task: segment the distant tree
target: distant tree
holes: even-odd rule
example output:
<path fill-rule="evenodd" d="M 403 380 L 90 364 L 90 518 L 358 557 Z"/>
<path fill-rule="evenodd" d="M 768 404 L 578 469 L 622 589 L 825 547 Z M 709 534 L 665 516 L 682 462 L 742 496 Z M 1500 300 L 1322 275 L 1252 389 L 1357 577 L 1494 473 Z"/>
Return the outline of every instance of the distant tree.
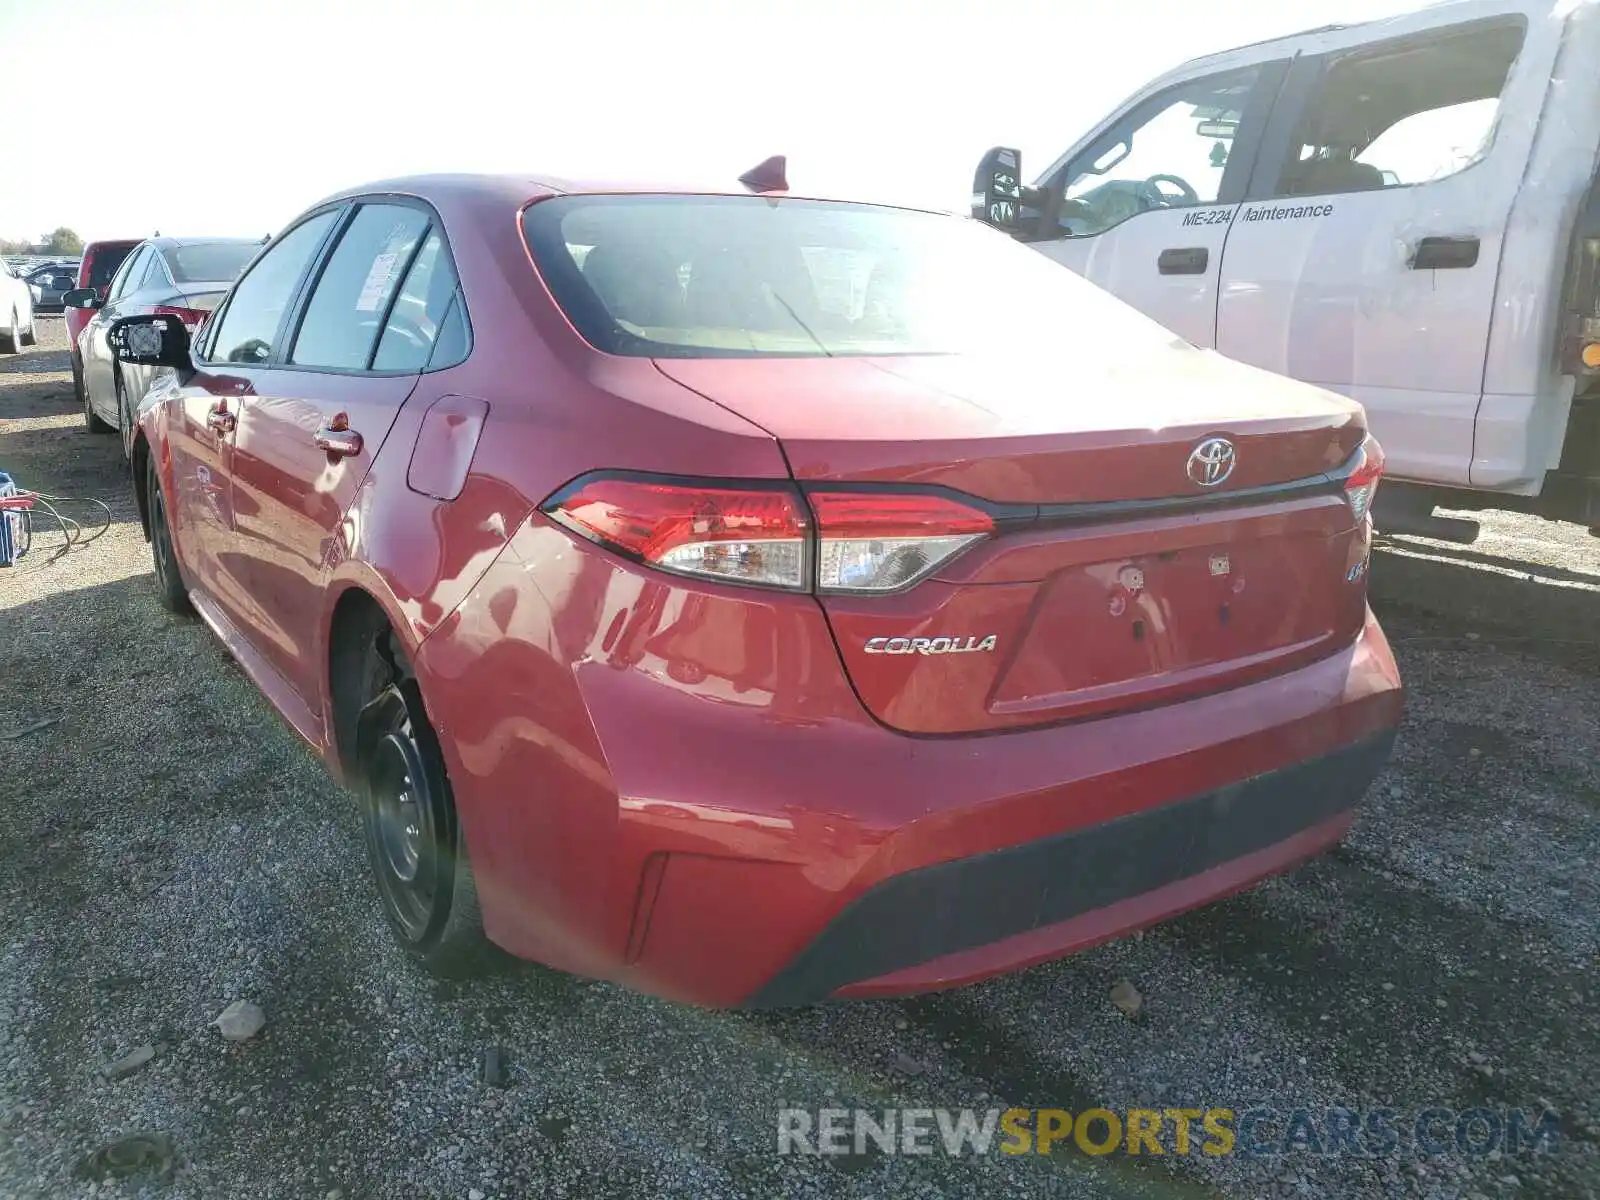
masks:
<path fill-rule="evenodd" d="M 0 255 L 24 255 L 33 253 L 32 243 L 5 239 L 0 239 Z"/>
<path fill-rule="evenodd" d="M 81 255 L 84 245 L 80 236 L 69 227 L 60 227 L 45 237 L 42 249 L 45 254 Z"/>

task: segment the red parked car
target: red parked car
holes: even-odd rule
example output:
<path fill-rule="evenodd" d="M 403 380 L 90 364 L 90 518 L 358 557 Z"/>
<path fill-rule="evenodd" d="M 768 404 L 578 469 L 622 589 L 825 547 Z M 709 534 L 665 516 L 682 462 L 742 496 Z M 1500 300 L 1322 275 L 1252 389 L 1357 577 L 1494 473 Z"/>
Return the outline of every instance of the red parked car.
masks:
<path fill-rule="evenodd" d="M 1336 843 L 1391 749 L 1403 699 L 1394 659 L 1366 603 L 1370 505 L 1383 462 L 1357 404 L 1195 349 L 1077 277 L 981 224 L 945 215 L 788 195 L 634 190 L 515 178 L 433 177 L 374 184 L 319 203 L 281 234 L 234 285 L 196 340 L 170 315 L 131 316 L 111 332 L 124 361 L 162 366 L 140 410 L 134 452 L 140 504 L 165 605 L 198 610 L 292 726 L 364 797 L 367 841 L 383 908 L 402 945 L 430 968 L 453 972 L 475 961 L 484 937 L 519 956 L 698 1004 L 768 1006 L 941 988 L 1059 956 L 1243 888 Z"/>
<path fill-rule="evenodd" d="M 131 239 L 96 241 L 85 246 L 81 258 L 76 285 L 78 289 L 93 288 L 100 302 L 106 299 L 111 281 L 128 256 L 142 239 Z M 83 381 L 83 366 L 77 340 L 93 314 L 85 308 L 65 307 L 64 312 L 75 396 L 80 405 L 87 403 Z"/>

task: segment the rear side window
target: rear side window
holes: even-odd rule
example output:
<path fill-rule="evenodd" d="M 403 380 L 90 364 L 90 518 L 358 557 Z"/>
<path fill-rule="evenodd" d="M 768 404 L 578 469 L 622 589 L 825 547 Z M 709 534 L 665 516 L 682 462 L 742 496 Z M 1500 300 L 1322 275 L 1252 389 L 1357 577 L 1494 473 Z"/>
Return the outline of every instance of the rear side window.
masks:
<path fill-rule="evenodd" d="M 130 275 L 130 282 L 125 291 L 130 294 L 153 284 L 164 284 L 164 270 L 161 260 L 161 253 L 152 247 L 144 257 L 143 266 L 134 275 Z"/>
<path fill-rule="evenodd" d="M 260 243 L 197 243 L 173 248 L 165 251 L 163 257 L 174 282 L 178 284 L 186 284 L 203 282 L 232 283 L 260 248 Z"/>
<path fill-rule="evenodd" d="M 366 369 L 386 314 L 430 222 L 426 212 L 404 205 L 363 204 L 345 231 L 316 284 L 304 315 L 290 359 L 297 365 L 354 370 Z"/>
<path fill-rule="evenodd" d="M 212 360 L 245 364 L 261 364 L 273 356 L 278 329 L 298 283 L 334 221 L 337 212 L 332 210 L 317 214 L 297 226 L 267 250 L 232 290 L 208 354 Z"/>
<path fill-rule="evenodd" d="M 1364 50 L 1333 60 L 1308 101 L 1277 184 L 1276 196 L 1311 195 L 1372 190 L 1428 183 L 1456 174 L 1488 154 L 1503 89 L 1524 41 L 1525 25 L 1519 21 L 1482 25 L 1411 42 Z"/>
<path fill-rule="evenodd" d="M 441 368 L 465 358 L 464 329 L 459 310 L 458 281 L 440 230 L 436 227 L 429 233 L 410 270 L 389 314 L 372 365 L 375 370 L 421 370 L 430 365 Z"/>
<path fill-rule="evenodd" d="M 117 300 L 131 291 L 137 286 L 137 281 L 143 278 L 149 255 L 154 252 L 147 247 L 141 245 L 131 259 L 126 260 L 109 285 L 108 300 Z"/>

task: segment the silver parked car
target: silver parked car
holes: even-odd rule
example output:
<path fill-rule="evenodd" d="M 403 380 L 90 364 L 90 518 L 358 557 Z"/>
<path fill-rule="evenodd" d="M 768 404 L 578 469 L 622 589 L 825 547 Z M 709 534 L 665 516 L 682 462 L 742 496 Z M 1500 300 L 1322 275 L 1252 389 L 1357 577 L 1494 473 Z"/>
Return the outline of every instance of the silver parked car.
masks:
<path fill-rule="evenodd" d="M 142 242 L 129 254 L 112 280 L 103 302 L 93 288 L 74 289 L 65 295 L 66 306 L 94 311 L 78 338 L 77 348 L 83 371 L 85 423 L 90 432 L 120 431 L 127 451 L 134 415 L 155 369 L 119 363 L 105 340 L 113 322 L 126 316 L 164 313 L 178 316 L 193 334 L 263 244 L 260 238 L 153 238 Z"/>

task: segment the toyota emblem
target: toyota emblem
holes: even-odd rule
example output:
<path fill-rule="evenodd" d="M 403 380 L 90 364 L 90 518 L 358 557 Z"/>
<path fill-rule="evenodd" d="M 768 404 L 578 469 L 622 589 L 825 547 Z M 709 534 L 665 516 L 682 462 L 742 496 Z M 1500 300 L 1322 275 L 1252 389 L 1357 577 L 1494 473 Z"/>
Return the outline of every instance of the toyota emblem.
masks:
<path fill-rule="evenodd" d="M 1222 484 L 1230 477 L 1235 465 L 1235 448 L 1228 439 L 1221 437 L 1212 437 L 1201 441 L 1192 451 L 1187 460 L 1187 474 L 1194 483 L 1203 487 L 1212 487 Z"/>

